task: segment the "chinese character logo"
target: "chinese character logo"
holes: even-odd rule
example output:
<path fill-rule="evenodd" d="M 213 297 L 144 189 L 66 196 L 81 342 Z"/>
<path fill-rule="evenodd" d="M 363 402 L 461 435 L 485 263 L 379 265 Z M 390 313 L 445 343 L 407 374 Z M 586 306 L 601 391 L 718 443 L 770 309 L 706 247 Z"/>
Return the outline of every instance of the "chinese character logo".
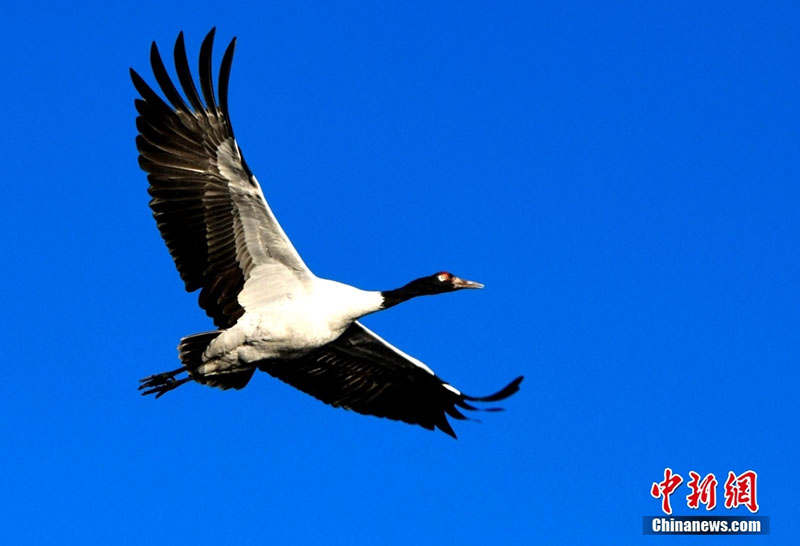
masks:
<path fill-rule="evenodd" d="M 724 485 L 725 509 L 734 509 L 744 505 L 752 513 L 758 512 L 759 508 L 757 500 L 757 474 L 752 469 L 737 475 L 730 470 Z M 717 491 L 718 481 L 713 473 L 709 473 L 701 479 L 701 475 L 694 471 L 689 471 L 690 480 L 686 484 L 690 491 L 686 498 L 688 508 L 698 510 L 701 504 L 705 506 L 707 512 L 713 510 L 717 504 Z M 664 479 L 660 482 L 653 482 L 650 493 L 652 497 L 662 501 L 662 510 L 665 514 L 672 515 L 670 497 L 683 482 L 683 477 L 667 467 L 664 471 Z"/>
<path fill-rule="evenodd" d="M 690 471 L 689 474 L 691 479 L 687 484 L 692 492 L 686 497 L 688 507 L 692 509 L 698 509 L 700 504 L 704 504 L 707 511 L 713 510 L 716 506 L 716 488 L 718 483 L 713 473 L 707 474 L 701 482 L 700 475 L 694 471 Z"/>
<path fill-rule="evenodd" d="M 746 506 L 751 513 L 756 513 L 759 509 L 756 496 L 757 492 L 756 490 L 757 474 L 753 470 L 749 470 L 737 476 L 731 470 L 724 485 L 725 493 L 725 508 L 736 508 L 741 505 Z"/>
<path fill-rule="evenodd" d="M 683 479 L 680 475 L 673 474 L 670 468 L 666 468 L 664 472 L 664 480 L 659 483 L 653 482 L 651 489 L 651 496 L 655 498 L 662 497 L 662 511 L 667 514 L 672 514 L 672 509 L 670 503 L 670 496 L 681 483 L 682 483 Z"/>

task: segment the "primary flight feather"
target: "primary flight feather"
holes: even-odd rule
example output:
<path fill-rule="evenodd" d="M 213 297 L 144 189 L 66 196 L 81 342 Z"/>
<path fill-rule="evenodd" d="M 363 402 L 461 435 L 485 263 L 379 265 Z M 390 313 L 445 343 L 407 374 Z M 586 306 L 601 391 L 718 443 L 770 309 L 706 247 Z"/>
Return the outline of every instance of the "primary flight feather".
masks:
<path fill-rule="evenodd" d="M 243 389 L 258 368 L 328 404 L 443 431 L 456 437 L 446 417 L 465 419 L 459 409 L 478 410 L 471 402 L 492 402 L 506 398 L 519 390 L 520 376 L 497 393 L 483 397 L 470 397 L 437 377 L 425 364 L 397 349 L 358 322 L 359 318 L 418 296 L 478 288 L 484 285 L 442 272 L 415 280 L 395 290 L 367 291 L 315 276 L 306 266 L 274 216 L 235 139 L 228 109 L 228 83 L 236 40 L 232 40 L 224 53 L 219 72 L 217 97 L 213 86 L 211 57 L 215 29 L 211 30 L 201 44 L 198 69 L 200 94 L 190 70 L 182 32 L 174 46 L 174 63 L 183 96 L 170 78 L 155 43 L 151 45 L 150 60 L 155 78 L 168 104 L 131 68 L 131 78 L 141 98 L 136 100 L 139 164 L 148 174 L 151 211 L 188 292 L 200 290 L 199 303 L 218 329 L 185 337 L 179 344 L 180 368 L 144 378 L 140 386 L 144 394 L 161 395 L 189 381 L 225 389 Z"/>

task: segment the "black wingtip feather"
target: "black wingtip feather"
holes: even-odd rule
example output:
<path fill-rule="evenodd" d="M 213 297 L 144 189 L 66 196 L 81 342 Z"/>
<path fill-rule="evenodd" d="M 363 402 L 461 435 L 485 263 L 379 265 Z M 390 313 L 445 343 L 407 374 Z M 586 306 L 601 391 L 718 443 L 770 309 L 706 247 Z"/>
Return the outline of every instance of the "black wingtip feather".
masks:
<path fill-rule="evenodd" d="M 130 76 L 134 86 L 141 96 L 144 96 L 148 92 L 152 92 L 152 91 L 140 75 L 132 68 L 129 69 Z"/>
<path fill-rule="evenodd" d="M 234 51 L 237 39 L 234 37 L 226 49 L 221 62 L 219 74 L 219 103 L 221 111 L 228 123 L 229 127 L 231 126 L 228 105 L 228 87 Z"/>
<path fill-rule="evenodd" d="M 140 114 L 145 115 L 148 107 L 153 109 L 157 114 L 165 119 L 173 120 L 175 116 L 173 111 L 163 100 L 143 79 L 135 70 L 131 68 L 130 75 L 134 86 L 144 101 L 145 102 L 135 101 L 135 104 Z"/>
<path fill-rule="evenodd" d="M 186 96 L 196 112 L 200 112 L 204 111 L 204 107 L 196 90 L 189 66 L 185 47 L 183 31 L 182 30 L 179 34 L 174 47 L 174 60 L 179 80 Z"/>
<path fill-rule="evenodd" d="M 525 376 L 519 376 L 498 392 L 487 396 L 479 397 L 474 397 L 462 394 L 463 399 L 471 401 L 490 402 L 500 401 L 509 397 L 518 391 L 519 391 L 519 386 Z"/>
<path fill-rule="evenodd" d="M 151 66 L 155 77 L 159 85 L 167 98 L 176 110 L 188 113 L 190 111 L 177 89 L 172 82 L 166 69 L 155 41 L 153 41 L 151 46 L 150 55 Z"/>
<path fill-rule="evenodd" d="M 443 413 L 441 418 L 437 423 L 436 421 L 436 426 L 445 433 L 452 437 L 452 438 L 457 439 L 457 435 L 452 427 L 449 423 L 445 415 Z"/>
<path fill-rule="evenodd" d="M 216 115 L 217 111 L 216 101 L 213 88 L 212 67 L 212 58 L 213 44 L 216 28 L 214 27 L 208 32 L 201 45 L 199 59 L 199 75 L 201 88 L 206 105 L 208 110 Z"/>

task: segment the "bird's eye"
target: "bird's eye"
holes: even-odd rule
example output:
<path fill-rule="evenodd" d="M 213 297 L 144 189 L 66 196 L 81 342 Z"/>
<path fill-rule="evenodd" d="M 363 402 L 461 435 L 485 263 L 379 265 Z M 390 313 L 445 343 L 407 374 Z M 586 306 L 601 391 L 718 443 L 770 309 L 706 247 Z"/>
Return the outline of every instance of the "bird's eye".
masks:
<path fill-rule="evenodd" d="M 437 275 L 437 279 L 441 282 L 445 282 L 449 280 L 450 280 L 450 274 L 446 273 L 447 272 L 442 272 Z"/>

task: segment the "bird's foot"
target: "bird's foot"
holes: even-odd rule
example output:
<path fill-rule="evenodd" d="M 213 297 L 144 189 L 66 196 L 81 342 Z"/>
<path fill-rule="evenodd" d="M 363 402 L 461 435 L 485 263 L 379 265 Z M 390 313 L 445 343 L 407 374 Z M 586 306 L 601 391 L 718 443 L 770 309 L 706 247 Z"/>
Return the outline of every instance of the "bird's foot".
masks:
<path fill-rule="evenodd" d="M 146 377 L 140 380 L 139 390 L 143 390 L 142 395 L 156 394 L 156 399 L 170 391 L 191 380 L 191 376 L 177 379 L 176 376 L 186 371 L 183 367 L 172 371 L 160 373 Z"/>

